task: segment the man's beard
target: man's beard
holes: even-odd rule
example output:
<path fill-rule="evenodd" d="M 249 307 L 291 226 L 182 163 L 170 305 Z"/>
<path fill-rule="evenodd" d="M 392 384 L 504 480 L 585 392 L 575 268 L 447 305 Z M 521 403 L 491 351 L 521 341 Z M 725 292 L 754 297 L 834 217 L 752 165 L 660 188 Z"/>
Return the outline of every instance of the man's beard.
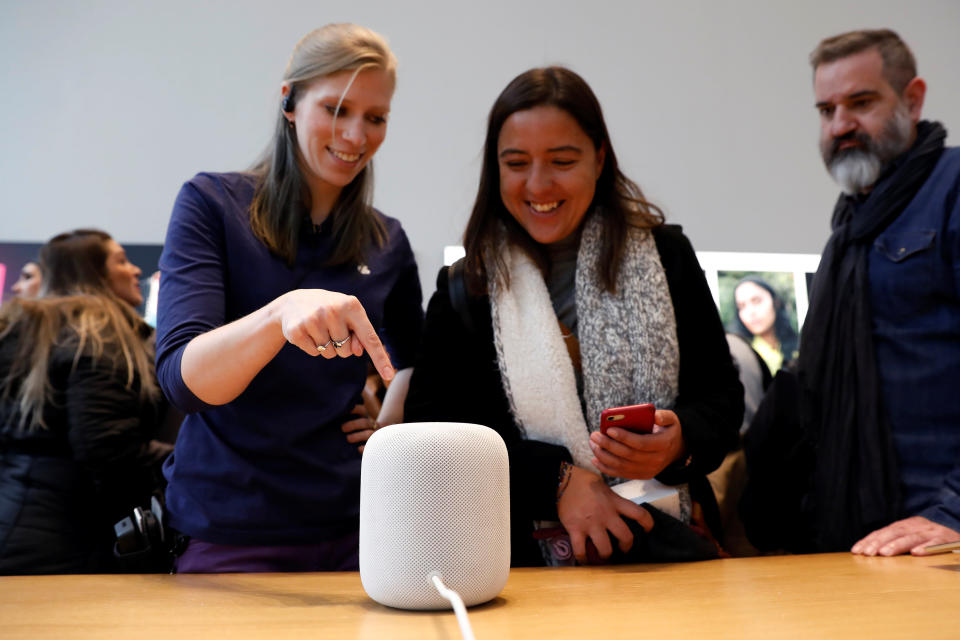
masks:
<path fill-rule="evenodd" d="M 875 140 L 865 133 L 854 131 L 821 144 L 821 152 L 829 172 L 846 194 L 854 194 L 866 191 L 876 182 L 885 167 L 909 147 L 913 126 L 906 105 L 900 104 Z M 839 150 L 839 144 L 851 140 L 857 141 L 860 146 Z"/>

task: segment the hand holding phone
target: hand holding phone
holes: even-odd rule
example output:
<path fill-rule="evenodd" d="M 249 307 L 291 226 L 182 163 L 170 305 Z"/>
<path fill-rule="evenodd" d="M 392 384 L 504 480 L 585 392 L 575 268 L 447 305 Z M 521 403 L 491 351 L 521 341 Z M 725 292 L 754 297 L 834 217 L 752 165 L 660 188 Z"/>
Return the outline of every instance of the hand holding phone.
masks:
<path fill-rule="evenodd" d="M 614 426 L 640 433 L 651 433 L 653 429 L 656 410 L 652 403 L 634 405 L 610 408 L 601 411 L 600 432 L 605 435 L 609 427 Z"/>

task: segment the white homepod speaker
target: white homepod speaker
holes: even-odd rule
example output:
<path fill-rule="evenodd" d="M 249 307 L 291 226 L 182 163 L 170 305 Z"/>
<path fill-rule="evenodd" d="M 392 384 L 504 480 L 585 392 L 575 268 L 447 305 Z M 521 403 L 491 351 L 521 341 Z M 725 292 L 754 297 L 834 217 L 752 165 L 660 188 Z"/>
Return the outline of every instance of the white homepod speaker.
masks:
<path fill-rule="evenodd" d="M 489 601 L 500 593 L 509 575 L 510 550 L 509 464 L 506 447 L 501 437 L 490 428 L 473 424 L 433 422 L 398 424 L 379 429 L 366 441 L 362 458 L 360 498 L 359 565 L 362 584 L 369 597 L 382 604 L 403 609 L 450 609 L 452 604 L 438 591 L 434 577 L 460 596 L 467 607 Z"/>

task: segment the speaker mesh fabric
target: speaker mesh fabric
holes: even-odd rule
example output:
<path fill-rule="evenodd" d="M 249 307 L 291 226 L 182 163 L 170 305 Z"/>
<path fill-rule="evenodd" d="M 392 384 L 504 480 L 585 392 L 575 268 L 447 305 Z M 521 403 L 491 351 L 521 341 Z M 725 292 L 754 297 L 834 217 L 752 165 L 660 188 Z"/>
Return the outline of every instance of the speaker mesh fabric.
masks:
<path fill-rule="evenodd" d="M 365 445 L 361 468 L 359 565 L 363 587 L 372 599 L 389 606 L 407 609 L 450 609 L 450 605 L 429 581 L 434 573 L 450 588 L 458 592 L 467 606 L 489 601 L 501 591 L 509 575 L 510 555 L 509 507 L 509 472 L 506 445 L 494 430 L 478 425 L 455 423 L 412 423 L 389 426 L 375 432 Z"/>

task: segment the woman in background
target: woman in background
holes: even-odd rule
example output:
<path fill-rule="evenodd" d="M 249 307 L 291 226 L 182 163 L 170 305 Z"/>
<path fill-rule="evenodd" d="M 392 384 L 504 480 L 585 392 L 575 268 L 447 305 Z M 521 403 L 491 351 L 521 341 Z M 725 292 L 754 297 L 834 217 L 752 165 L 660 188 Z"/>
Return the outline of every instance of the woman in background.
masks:
<path fill-rule="evenodd" d="M 40 260 L 45 277 L 41 298 L 13 300 L 0 310 L 0 446 L 0 573 L 71 573 L 108 572 L 118 570 L 112 555 L 113 524 L 149 501 L 151 493 L 159 487 L 161 461 L 172 447 L 154 440 L 164 405 L 153 371 L 152 333 L 134 310 L 142 302 L 139 283 L 140 269 L 128 261 L 122 247 L 101 230 L 79 230 L 54 236 L 41 250 Z"/>
<path fill-rule="evenodd" d="M 19 297 L 24 298 L 32 298 L 38 295 L 43 282 L 42 272 L 39 265 L 36 262 L 28 261 L 21 268 L 18 280 L 11 287 L 14 294 Z"/>
<path fill-rule="evenodd" d="M 753 349 L 761 356 L 771 375 L 775 375 L 780 368 L 793 362 L 797 358 L 798 342 L 797 333 L 793 328 L 783 299 L 769 283 L 757 276 L 747 276 L 740 280 L 734 289 L 734 300 L 736 312 L 730 331 L 748 341 Z"/>
<path fill-rule="evenodd" d="M 395 399 L 406 381 L 423 320 L 419 280 L 411 248 L 399 222 L 372 208 L 372 158 L 384 140 L 395 83 L 396 60 L 381 36 L 358 25 L 334 24 L 310 32 L 296 45 L 277 93 L 275 134 L 263 161 L 250 173 L 200 173 L 184 185 L 175 203 L 160 264 L 157 365 L 160 384 L 173 403 L 187 413 L 173 455 L 165 467 L 169 523 L 191 539 L 177 562 L 178 572 L 353 570 L 358 568 L 359 482 L 362 445 L 379 424 L 363 410 L 362 397 L 369 356 L 382 378 L 392 382 L 379 417 L 383 424 L 399 420 L 402 405 Z"/>
<path fill-rule="evenodd" d="M 660 210 L 645 200 L 638 186 L 620 172 L 598 101 L 584 79 L 566 68 L 553 67 L 529 70 L 513 80 L 498 97 L 490 113 L 478 194 L 465 234 L 465 260 L 454 271 L 441 270 L 428 310 L 424 335 L 406 404 L 406 419 L 472 422 L 490 426 L 503 437 L 510 455 L 513 565 L 564 564 L 575 558 L 580 562 L 596 561 L 620 552 L 619 561 L 662 560 L 712 556 L 717 550 L 674 520 L 620 497 L 607 485 L 622 478 L 657 479 L 680 488 L 680 517 L 685 523 L 697 518 L 689 497 L 704 508 L 709 524 L 718 526 L 715 502 L 705 477 L 735 444 L 743 409 L 743 395 L 716 309 L 692 247 L 677 227 L 664 225 Z M 657 405 L 654 434 L 638 434 L 617 427 L 598 433 L 602 409 L 649 402 Z M 545 537 L 556 521 L 568 532 L 569 543 L 539 545 L 534 536 Z M 655 547 L 643 532 L 653 527 L 670 550 Z M 597 557 L 587 556 L 592 544 Z"/>

